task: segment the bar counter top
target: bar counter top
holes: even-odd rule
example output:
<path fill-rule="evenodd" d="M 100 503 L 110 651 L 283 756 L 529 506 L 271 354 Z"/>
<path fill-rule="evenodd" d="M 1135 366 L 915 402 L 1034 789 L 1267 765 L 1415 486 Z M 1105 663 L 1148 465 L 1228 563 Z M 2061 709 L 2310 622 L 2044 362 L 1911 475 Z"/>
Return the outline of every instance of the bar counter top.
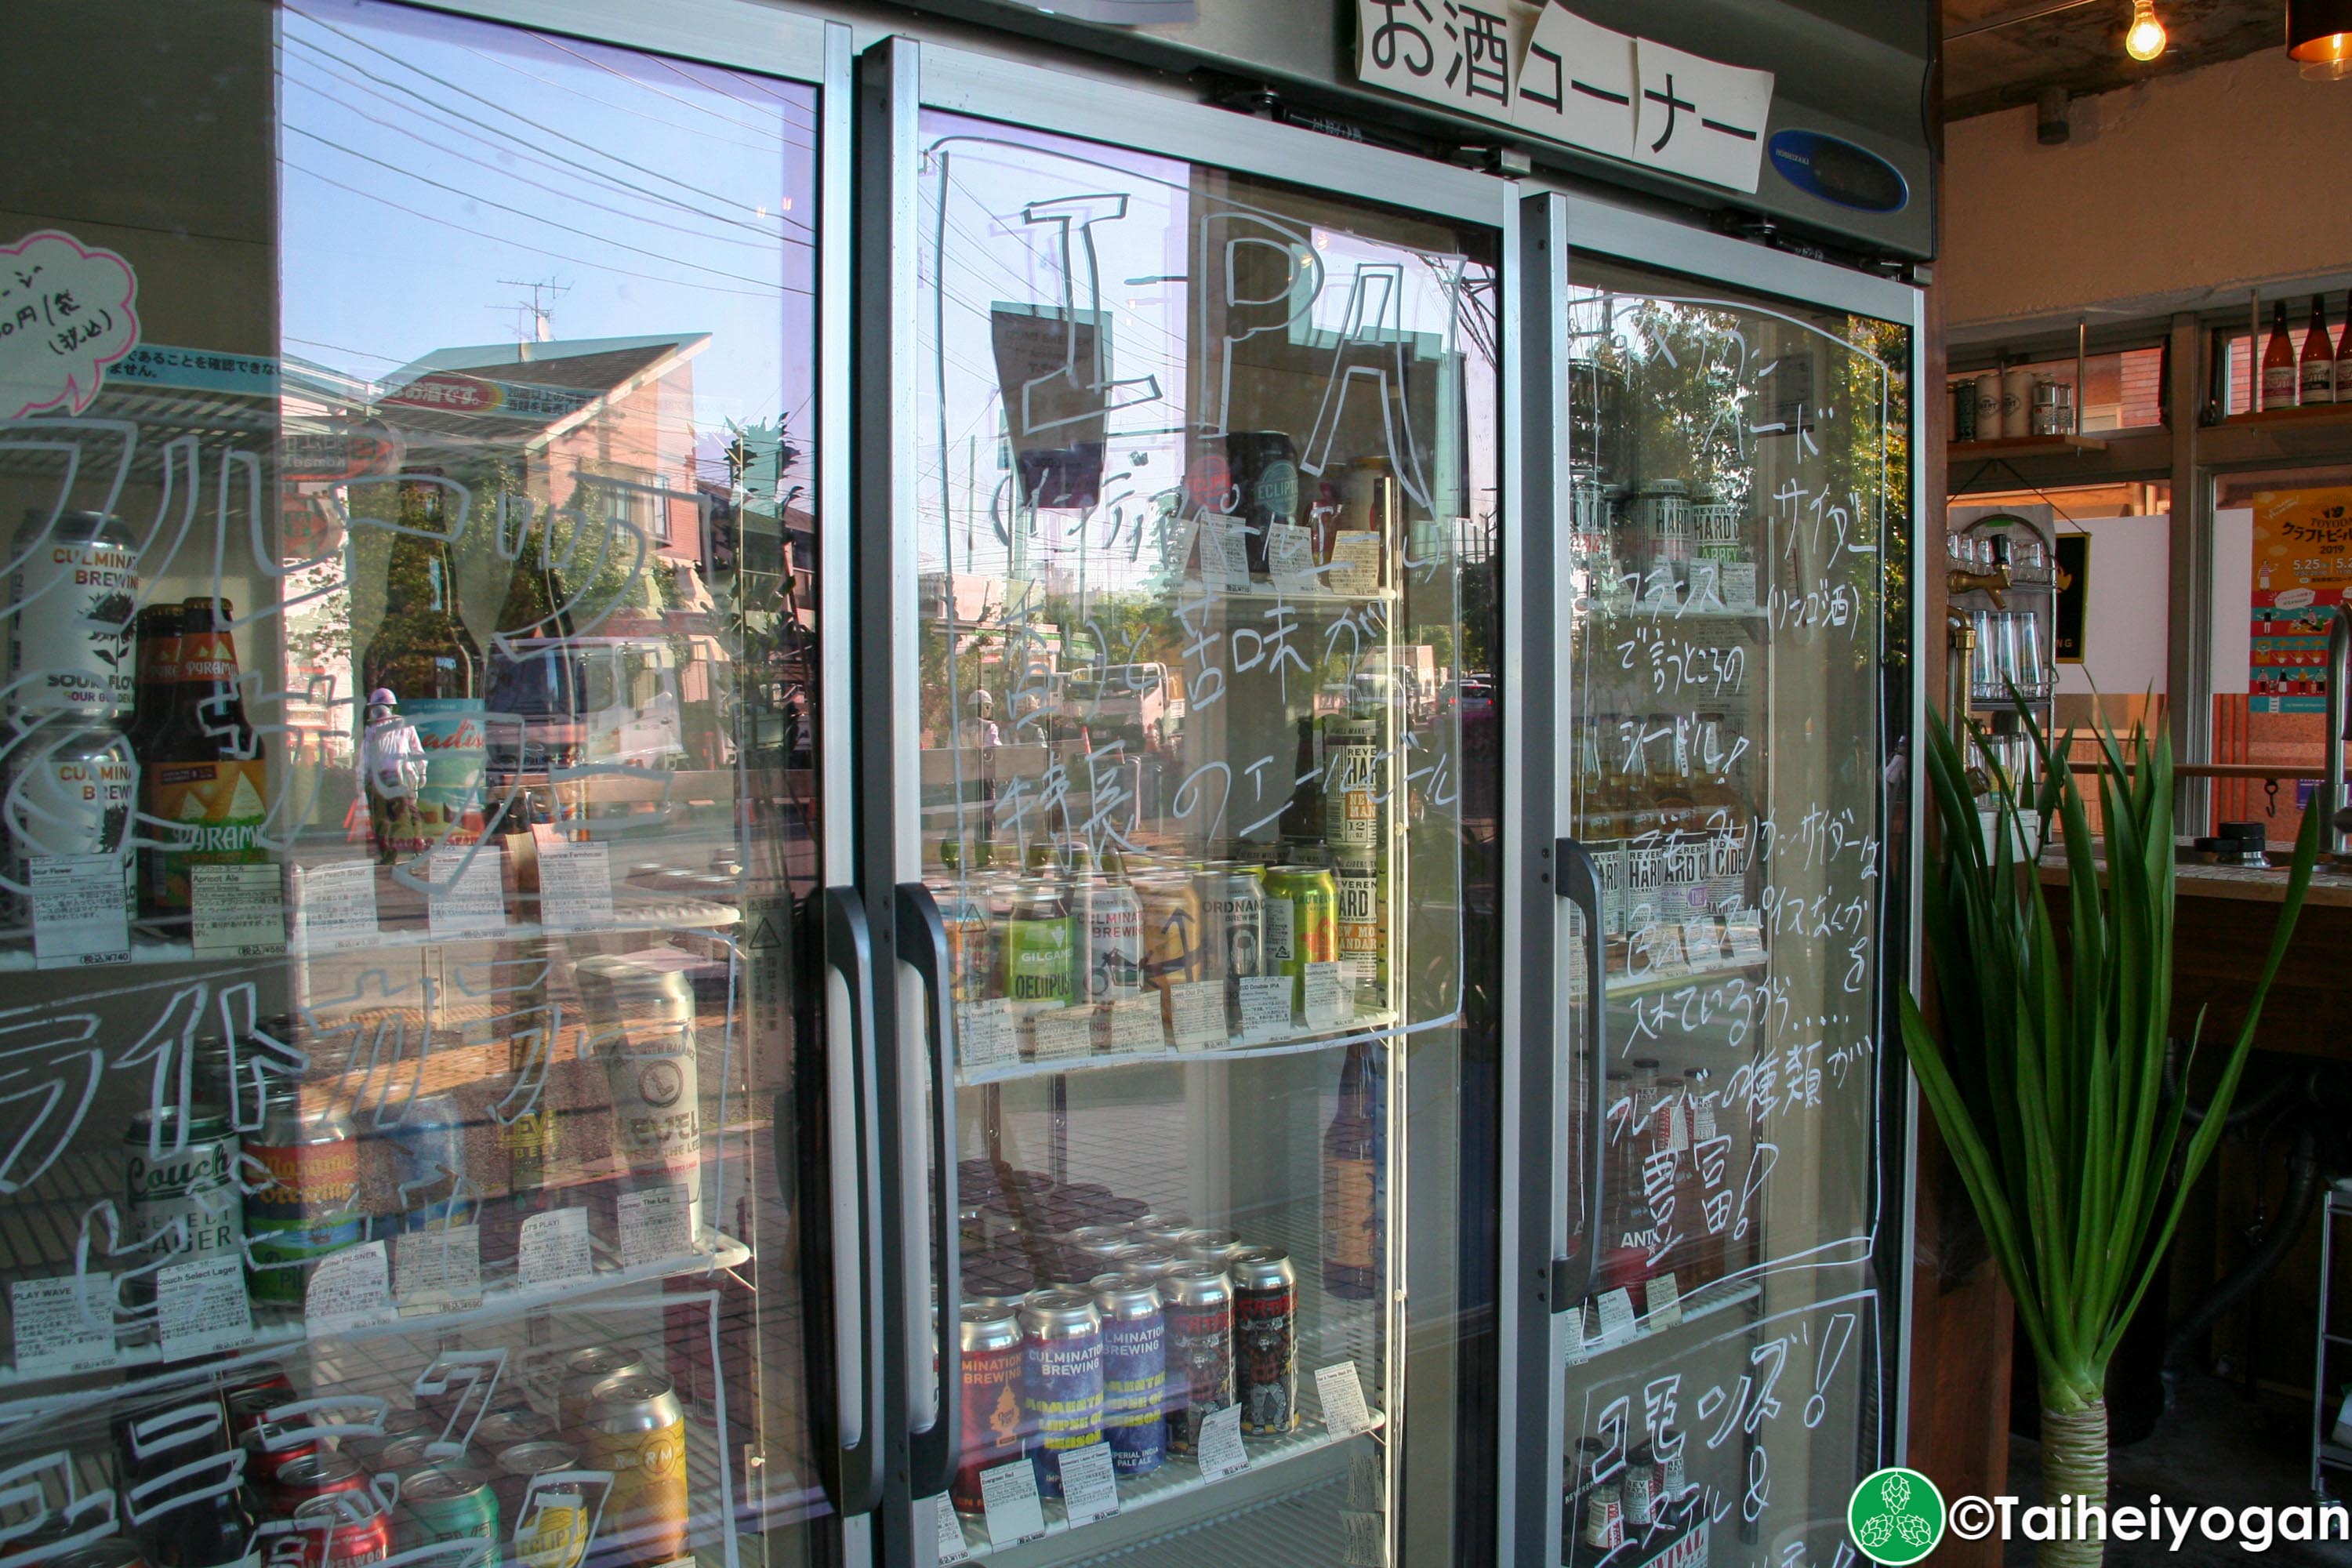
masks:
<path fill-rule="evenodd" d="M 2176 867 L 2176 900 L 2206 899 L 2279 904 L 2284 899 L 2292 846 L 2273 856 L 2270 868 L 2206 864 L 2182 864 Z M 2323 867 L 2315 870 L 2305 907 L 2328 906 L 2352 908 L 2352 870 Z M 2038 867 L 2043 884 L 2063 887 L 2067 879 L 2063 849 L 2053 847 L 2045 850 Z"/>

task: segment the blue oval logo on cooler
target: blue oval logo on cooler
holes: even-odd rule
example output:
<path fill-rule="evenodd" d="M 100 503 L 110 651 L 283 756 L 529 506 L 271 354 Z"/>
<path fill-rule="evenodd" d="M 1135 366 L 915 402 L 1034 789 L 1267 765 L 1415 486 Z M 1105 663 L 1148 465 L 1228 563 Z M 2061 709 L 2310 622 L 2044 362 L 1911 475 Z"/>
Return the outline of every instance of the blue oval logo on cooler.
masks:
<path fill-rule="evenodd" d="M 1838 205 L 1866 212 L 1891 213 L 1906 206 L 1910 192 L 1902 174 L 1884 158 L 1848 141 L 1815 131 L 1790 128 L 1773 134 L 1768 145 L 1772 166 L 1784 179 L 1804 192 Z"/>

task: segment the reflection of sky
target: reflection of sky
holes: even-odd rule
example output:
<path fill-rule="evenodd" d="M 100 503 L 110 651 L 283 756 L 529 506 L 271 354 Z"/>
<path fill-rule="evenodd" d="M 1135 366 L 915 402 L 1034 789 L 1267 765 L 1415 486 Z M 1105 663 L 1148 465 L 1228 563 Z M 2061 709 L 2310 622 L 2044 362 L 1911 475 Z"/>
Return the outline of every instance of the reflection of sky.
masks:
<path fill-rule="evenodd" d="M 698 427 L 793 416 L 803 431 L 812 381 L 814 92 L 796 84 L 361 0 L 296 0 L 281 19 L 282 324 L 288 354 L 372 380 L 439 348 L 513 342 L 533 282 L 549 282 L 555 339 L 711 333 L 711 344 L 692 364 Z"/>

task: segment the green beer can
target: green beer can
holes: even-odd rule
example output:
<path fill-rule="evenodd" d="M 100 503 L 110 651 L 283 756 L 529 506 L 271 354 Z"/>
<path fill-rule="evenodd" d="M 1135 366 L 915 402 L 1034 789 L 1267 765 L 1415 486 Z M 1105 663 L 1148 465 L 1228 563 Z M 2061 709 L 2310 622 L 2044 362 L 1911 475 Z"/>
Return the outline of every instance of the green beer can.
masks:
<path fill-rule="evenodd" d="M 1025 886 L 1013 898 L 1003 940 L 1004 993 L 1019 1013 L 1067 1005 L 1073 1001 L 1074 933 L 1067 905 L 1058 889 L 1047 882 Z"/>
<path fill-rule="evenodd" d="M 1332 870 L 1316 866 L 1292 865 L 1274 868 L 1266 876 L 1265 946 L 1267 966 L 1271 971 L 1293 977 L 1293 1007 L 1303 1015 L 1307 1001 L 1305 980 L 1307 964 L 1335 962 L 1339 957 L 1339 904 L 1337 885 Z"/>
<path fill-rule="evenodd" d="M 498 1556 L 499 1511 L 488 1475 L 478 1469 L 453 1465 L 429 1466 L 403 1476 L 398 1498 L 398 1549 L 404 1551 L 454 1541 L 478 1541 L 481 1553 L 465 1560 L 469 1568 L 488 1568 Z"/>

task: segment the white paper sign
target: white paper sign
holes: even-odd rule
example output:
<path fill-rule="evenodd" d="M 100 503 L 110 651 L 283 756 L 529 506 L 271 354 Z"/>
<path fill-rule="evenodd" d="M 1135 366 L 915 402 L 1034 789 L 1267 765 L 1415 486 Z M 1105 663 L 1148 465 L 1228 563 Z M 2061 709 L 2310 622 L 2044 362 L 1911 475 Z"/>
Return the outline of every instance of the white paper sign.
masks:
<path fill-rule="evenodd" d="M 1141 1054 L 1164 1052 L 1168 1047 L 1160 997 L 1157 991 L 1149 991 L 1141 995 L 1117 1000 L 1109 1005 L 1108 1049 L 1118 1054 Z"/>
<path fill-rule="evenodd" d="M 9 1288 L 14 1330 L 16 1371 L 19 1376 L 72 1374 L 115 1366 L 119 1354 L 112 1328 L 113 1276 L 103 1273 L 13 1281 Z"/>
<path fill-rule="evenodd" d="M 493 843 L 436 849 L 429 859 L 432 891 L 428 900 L 428 924 L 434 935 L 501 928 L 507 923 L 499 848 Z"/>
<path fill-rule="evenodd" d="M 482 1295 L 478 1226 L 468 1225 L 402 1234 L 395 1238 L 395 1274 L 400 1305 L 404 1309 L 464 1310 L 479 1304 Z"/>
<path fill-rule="evenodd" d="M 287 943 L 282 872 L 276 865 L 196 865 L 190 868 L 193 943 L 195 955 L 267 956 L 285 953 Z"/>
<path fill-rule="evenodd" d="M 1178 1050 L 1194 1049 L 1223 1045 L 1227 1037 L 1226 1007 L 1223 981 L 1209 981 L 1172 983 L 1169 993 L 1172 1014 L 1171 1038 Z"/>
<path fill-rule="evenodd" d="M 1118 1514 L 1121 1502 L 1117 1490 L 1112 1453 L 1106 1440 L 1061 1453 L 1059 1469 L 1068 1524 L 1075 1528 Z"/>
<path fill-rule="evenodd" d="M 1328 1429 L 1337 1436 L 1348 1436 L 1370 1430 L 1375 1423 L 1364 1398 L 1357 1365 L 1350 1360 L 1317 1369 L 1315 1376 Z"/>
<path fill-rule="evenodd" d="M 1628 1289 L 1621 1287 L 1602 1293 L 1598 1300 L 1597 1307 L 1599 1324 L 1598 1342 L 1605 1346 L 1631 1337 L 1635 1331 L 1636 1318 Z"/>
<path fill-rule="evenodd" d="M 1163 568 L 1171 579 L 1182 580 L 1190 576 L 1194 549 L 1200 535 L 1200 519 L 1198 513 L 1188 513 L 1174 520 L 1172 525 L 1162 532 Z"/>
<path fill-rule="evenodd" d="M 1380 1512 L 1342 1510 L 1338 1514 L 1343 1535 L 1342 1568 L 1391 1568 L 1387 1547 L 1387 1515 Z"/>
<path fill-rule="evenodd" d="M 1330 564 L 1324 574 L 1323 584 L 1331 593 L 1350 596 L 1371 596 L 1379 592 L 1381 546 L 1380 535 L 1370 529 L 1354 529 L 1337 531 L 1332 538 Z"/>
<path fill-rule="evenodd" d="M 1703 612 L 1718 612 L 1727 608 L 1721 592 L 1721 562 L 1708 559 L 1693 559 L 1687 565 L 1686 593 L 1681 613 L 1685 615 Z"/>
<path fill-rule="evenodd" d="M 938 1563 L 943 1565 L 968 1561 L 970 1553 L 961 1521 L 948 1497 L 943 1494 L 933 1499 Z"/>
<path fill-rule="evenodd" d="M 1293 523 L 1273 523 L 1266 528 L 1268 573 L 1276 586 L 1294 592 L 1310 592 L 1318 588 L 1311 533 L 1307 529 Z"/>
<path fill-rule="evenodd" d="M 1719 586 L 1724 606 L 1731 611 L 1754 611 L 1758 606 L 1757 595 L 1758 568 L 1753 563 L 1723 563 L 1719 564 Z"/>
<path fill-rule="evenodd" d="M 593 1269 L 586 1210 L 577 1207 L 565 1207 L 527 1216 L 520 1228 L 518 1246 L 518 1278 L 524 1288 L 548 1288 L 593 1278 Z"/>
<path fill-rule="evenodd" d="M 981 1472 L 981 1479 L 985 1523 L 992 1549 L 1002 1549 L 1044 1534 L 1045 1521 L 1034 1473 L 1030 1458 L 1024 1457 Z"/>
<path fill-rule="evenodd" d="M 1349 965 L 1339 961 L 1306 963 L 1302 973 L 1303 1010 L 1308 1028 L 1326 1028 L 1349 1022 L 1354 1013 L 1355 988 L 1348 973 Z"/>
<path fill-rule="evenodd" d="M 1719 963 L 1722 958 L 1722 932 L 1711 919 L 1681 922 L 1679 927 L 1680 940 L 1688 962 L 1694 966 L 1702 968 Z"/>
<path fill-rule="evenodd" d="M 1036 1013 L 1030 1017 L 1034 1058 L 1041 1061 L 1081 1058 L 1091 1055 L 1093 1048 L 1094 1007 L 1084 1005 L 1073 1007 L 1049 1009 Z"/>
<path fill-rule="evenodd" d="M 155 1279 L 161 1357 L 167 1363 L 241 1348 L 256 1338 L 241 1258 L 230 1256 L 170 1265 L 158 1271 Z"/>
<path fill-rule="evenodd" d="M 608 845 L 602 843 L 538 844 L 536 850 L 541 892 L 541 922 L 546 930 L 570 931 L 609 928 L 614 921 Z"/>
<path fill-rule="evenodd" d="M 1358 75 L 1360 79 L 1461 112 L 1493 120 L 1507 119 L 1528 28 L 1515 8 L 1498 4 L 1492 8 L 1381 4 L 1379 0 L 1358 0 Z"/>
<path fill-rule="evenodd" d="M 140 338 L 136 278 L 129 261 L 113 250 L 89 247 L 60 229 L 40 229 L 0 248 L 0 318 L 18 326 L 0 341 L 0 416 L 12 420 L 44 410 L 79 416 L 98 399 L 105 366 L 130 354 Z"/>
<path fill-rule="evenodd" d="M 1285 975 L 1242 976 L 1238 981 L 1241 1034 L 1249 1038 L 1277 1037 L 1289 1033 L 1293 1023 L 1292 1002 L 1295 986 L 1291 978 Z"/>
<path fill-rule="evenodd" d="M 1761 961 L 1767 956 L 1761 935 L 1760 923 L 1754 910 L 1747 910 L 1727 923 L 1728 944 L 1731 957 L 1736 961 L 1748 963 Z"/>
<path fill-rule="evenodd" d="M 985 1001 L 956 1004 L 956 1038 L 959 1064 L 963 1070 L 973 1071 L 1003 1065 L 1018 1060 L 1018 1037 L 1009 998 L 997 998 Z"/>
<path fill-rule="evenodd" d="M 376 1239 L 325 1256 L 316 1263 L 305 1293 L 305 1331 L 310 1337 L 391 1322 L 396 1317 L 391 1299 L 389 1258 L 385 1241 Z"/>
<path fill-rule="evenodd" d="M 295 868 L 294 893 L 296 939 L 302 949 L 315 953 L 371 944 L 379 938 L 375 888 L 375 866 L 367 860 L 354 859 Z"/>
<path fill-rule="evenodd" d="M 1653 1330 L 1673 1326 L 1682 1321 L 1682 1313 L 1677 1283 L 1672 1271 L 1664 1271 L 1651 1277 L 1645 1283 L 1645 1302 Z"/>
<path fill-rule="evenodd" d="M 1199 1429 L 1198 1468 L 1203 1481 L 1214 1481 L 1248 1468 L 1250 1460 L 1240 1436 L 1241 1408 L 1237 1404 L 1206 1415 Z"/>
<path fill-rule="evenodd" d="M 1196 515 L 1187 521 L 1187 528 L 1197 547 L 1199 561 L 1199 578 L 1205 589 L 1221 590 L 1227 586 L 1234 570 L 1228 562 L 1228 534 L 1225 520 L 1213 516 Z"/>
<path fill-rule="evenodd" d="M 1636 62 L 1641 87 L 1633 158 L 1638 163 L 1749 194 L 1758 189 L 1764 132 L 1773 93 L 1773 73 L 1728 66 L 1643 38 L 1636 40 Z"/>
<path fill-rule="evenodd" d="M 37 967 L 44 969 L 128 963 L 131 954 L 122 860 L 111 856 L 33 857 L 27 863 L 27 882 L 31 892 Z"/>
<path fill-rule="evenodd" d="M 692 1253 L 691 1193 L 688 1184 L 679 1183 L 620 1194 L 616 1205 L 622 1267 L 632 1268 L 677 1259 Z"/>
<path fill-rule="evenodd" d="M 1203 538 L 1214 533 L 1219 538 L 1225 586 L 1231 592 L 1246 593 L 1253 587 L 1248 565 L 1247 526 L 1241 519 L 1214 515 L 1203 521 Z"/>
<path fill-rule="evenodd" d="M 1638 88 L 1634 38 L 1581 18 L 1557 3 L 1546 5 L 1537 19 L 1521 68 L 1510 115 L 1512 122 L 1537 134 L 1620 158 L 1632 157 L 1636 117 L 1633 99 Z"/>

